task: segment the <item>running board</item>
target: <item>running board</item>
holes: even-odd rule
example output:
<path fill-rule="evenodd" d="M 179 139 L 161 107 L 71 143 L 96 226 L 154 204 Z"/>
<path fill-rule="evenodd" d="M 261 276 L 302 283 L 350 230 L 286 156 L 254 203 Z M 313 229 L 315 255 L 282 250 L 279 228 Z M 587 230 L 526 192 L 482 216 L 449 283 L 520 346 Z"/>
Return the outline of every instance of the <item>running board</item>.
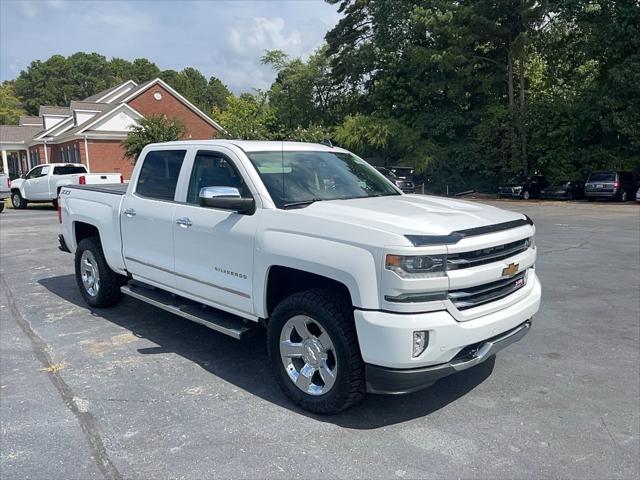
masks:
<path fill-rule="evenodd" d="M 245 334 L 252 329 L 239 317 L 222 311 L 161 290 L 135 283 L 131 283 L 121 287 L 122 293 L 174 314 L 239 340 L 241 340 Z"/>

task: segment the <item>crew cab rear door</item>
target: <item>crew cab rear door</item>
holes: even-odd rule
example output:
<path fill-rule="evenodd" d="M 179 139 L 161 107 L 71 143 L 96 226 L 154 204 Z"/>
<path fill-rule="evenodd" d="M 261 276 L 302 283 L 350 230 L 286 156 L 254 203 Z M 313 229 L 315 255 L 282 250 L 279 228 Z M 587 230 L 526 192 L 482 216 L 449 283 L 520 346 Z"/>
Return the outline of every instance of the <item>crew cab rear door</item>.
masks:
<path fill-rule="evenodd" d="M 121 224 L 123 256 L 127 270 L 137 279 L 161 287 L 176 288 L 174 271 L 173 238 L 174 229 L 173 219 L 176 206 L 175 198 L 178 181 L 187 150 L 167 147 L 161 150 L 151 150 L 141 159 L 143 163 L 136 178 L 132 179 L 136 183 L 132 193 L 125 196 L 121 209 Z"/>
<path fill-rule="evenodd" d="M 179 290 L 186 292 L 206 303 L 237 314 L 254 315 L 252 284 L 254 242 L 258 215 L 240 214 L 234 211 L 199 206 L 199 191 L 205 187 L 236 187 L 245 198 L 253 196 L 240 163 L 234 153 L 223 147 L 197 148 L 188 165 L 189 175 L 181 186 L 181 195 L 174 211 L 173 228 L 176 283 Z"/>

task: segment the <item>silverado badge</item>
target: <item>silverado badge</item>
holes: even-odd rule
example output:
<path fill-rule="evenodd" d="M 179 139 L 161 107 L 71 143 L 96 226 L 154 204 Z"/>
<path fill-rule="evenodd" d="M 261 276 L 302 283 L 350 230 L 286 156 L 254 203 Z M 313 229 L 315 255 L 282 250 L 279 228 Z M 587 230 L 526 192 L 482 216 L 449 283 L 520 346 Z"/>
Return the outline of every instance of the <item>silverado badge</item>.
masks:
<path fill-rule="evenodd" d="M 519 269 L 519 264 L 512 263 L 505 267 L 502 271 L 502 276 L 507 277 L 511 277 L 517 273 Z"/>

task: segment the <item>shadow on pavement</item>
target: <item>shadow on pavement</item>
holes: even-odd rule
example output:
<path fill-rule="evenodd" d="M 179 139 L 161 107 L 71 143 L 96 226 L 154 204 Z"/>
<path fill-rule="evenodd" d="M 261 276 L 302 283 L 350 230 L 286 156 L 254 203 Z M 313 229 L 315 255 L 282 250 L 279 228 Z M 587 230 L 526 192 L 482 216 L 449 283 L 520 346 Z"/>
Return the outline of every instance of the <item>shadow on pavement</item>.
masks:
<path fill-rule="evenodd" d="M 396 424 L 431 414 L 462 397 L 484 381 L 492 373 L 495 357 L 474 368 L 443 379 L 430 388 L 408 395 L 390 396 L 369 394 L 362 403 L 347 411 L 331 416 L 315 415 L 298 408 L 281 391 L 273 378 L 268 362 L 264 329 L 260 328 L 241 342 L 136 300 L 125 297 L 122 303 L 113 308 L 90 310 L 92 314 L 129 330 L 135 335 L 155 343 L 157 347 L 138 349 L 139 354 L 148 355 L 167 353 L 175 353 L 197 364 L 212 374 L 256 396 L 299 414 L 324 422 L 355 429 L 373 429 Z M 56 296 L 81 307 L 89 309 L 81 297 L 73 275 L 65 275 L 41 279 L 39 283 Z"/>

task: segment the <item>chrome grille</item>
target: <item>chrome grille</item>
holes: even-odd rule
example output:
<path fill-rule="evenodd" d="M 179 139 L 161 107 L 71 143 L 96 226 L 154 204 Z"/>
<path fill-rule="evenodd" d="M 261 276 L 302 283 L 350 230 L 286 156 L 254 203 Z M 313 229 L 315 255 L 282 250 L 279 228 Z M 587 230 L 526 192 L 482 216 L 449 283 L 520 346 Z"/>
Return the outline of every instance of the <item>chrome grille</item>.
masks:
<path fill-rule="evenodd" d="M 528 238 L 510 243 L 484 249 L 448 255 L 447 260 L 447 269 L 451 270 L 467 268 L 503 260 L 522 252 L 529 248 L 530 243 Z"/>
<path fill-rule="evenodd" d="M 464 310 L 485 304 L 506 297 L 526 285 L 525 270 L 511 278 L 463 289 L 449 291 L 448 297 L 458 310 Z"/>

